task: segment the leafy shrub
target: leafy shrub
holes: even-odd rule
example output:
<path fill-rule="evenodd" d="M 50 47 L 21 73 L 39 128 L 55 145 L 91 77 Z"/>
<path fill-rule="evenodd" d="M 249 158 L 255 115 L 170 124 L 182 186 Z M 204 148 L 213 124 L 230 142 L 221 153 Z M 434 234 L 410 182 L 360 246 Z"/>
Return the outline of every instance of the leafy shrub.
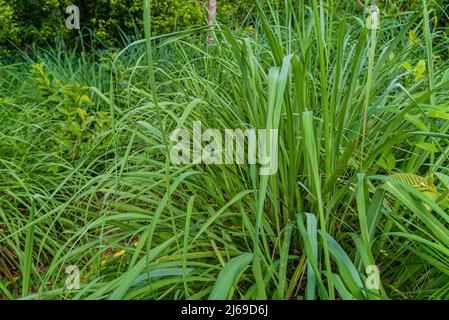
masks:
<path fill-rule="evenodd" d="M 12 7 L 3 0 L 0 0 L 0 42 L 4 42 L 7 38 L 16 39 L 18 29 L 15 21 L 14 20 L 14 11 Z"/>
<path fill-rule="evenodd" d="M 43 107 L 44 111 L 52 115 L 53 121 L 57 122 L 58 136 L 62 137 L 63 147 L 60 151 L 64 154 L 70 153 L 72 158 L 76 157 L 77 149 L 90 147 L 109 124 L 109 118 L 106 112 L 98 111 L 93 108 L 94 104 L 89 97 L 90 88 L 77 83 L 65 83 L 59 79 L 46 68 L 43 63 L 31 65 L 31 72 L 38 94 L 36 98 L 39 99 L 45 98 L 48 102 L 47 107 Z"/>
<path fill-rule="evenodd" d="M 143 28 L 143 0 L 96 0 L 92 1 L 82 0 L 29 0 L 17 1 L 10 4 L 4 0 L 0 0 L 0 44 L 4 45 L 8 40 L 22 46 L 45 41 L 53 41 L 56 33 L 68 41 L 73 40 L 79 33 L 75 30 L 69 30 L 65 28 L 65 19 L 69 16 L 65 11 L 66 6 L 73 4 L 79 6 L 81 27 L 84 33 L 85 28 L 92 30 L 100 42 L 109 45 L 120 43 L 120 29 L 127 35 L 139 34 Z M 152 26 L 155 34 L 167 33 L 206 24 L 207 18 L 207 0 L 152 0 L 152 13 L 153 17 Z M 251 0 L 240 1 L 236 0 L 218 0 L 218 18 L 227 23 L 236 22 L 243 19 L 248 10 L 253 4 Z"/>

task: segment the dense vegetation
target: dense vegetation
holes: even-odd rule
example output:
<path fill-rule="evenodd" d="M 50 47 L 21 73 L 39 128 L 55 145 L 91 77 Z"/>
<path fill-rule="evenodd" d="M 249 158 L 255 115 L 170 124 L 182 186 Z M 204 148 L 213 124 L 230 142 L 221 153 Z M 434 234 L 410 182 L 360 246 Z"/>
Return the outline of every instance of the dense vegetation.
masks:
<path fill-rule="evenodd" d="M 42 46 L 46 44 L 55 45 L 55 34 L 59 40 L 63 39 L 66 43 L 71 44 L 76 40 L 83 39 L 86 46 L 105 47 L 116 45 L 120 45 L 129 38 L 138 38 L 143 37 L 143 0 L 88 0 L 28 0 L 12 1 L 0 0 L 0 43 L 8 47 L 15 46 L 25 48 L 31 45 Z M 204 25 L 207 19 L 207 0 L 152 0 L 152 33 L 158 35 Z M 239 26 L 252 6 L 252 0 L 220 0 L 220 9 L 218 13 L 218 18 L 235 27 Z M 81 30 L 68 30 L 65 26 L 65 18 L 69 15 L 64 11 L 68 5 L 77 5 L 80 9 Z"/>
<path fill-rule="evenodd" d="M 255 1 L 237 29 L 219 21 L 212 30 L 203 22 L 192 28 L 188 19 L 181 28 L 150 30 L 153 15 L 145 5 L 145 30 L 136 27 L 144 39 L 135 41 L 139 34 L 122 37 L 121 47 L 87 48 L 61 40 L 23 51 L 11 49 L 12 38 L 4 47 L 10 54 L 0 66 L 0 293 L 3 299 L 218 299 L 449 299 L 449 58 L 449 32 L 446 23 L 448 10 L 438 1 L 394 1 L 395 7 L 381 6 L 381 29 L 366 29 L 364 7 L 358 1 L 316 1 Z M 193 121 L 201 121 L 204 127 L 221 129 L 252 128 L 275 128 L 279 130 L 279 170 L 275 176 L 259 176 L 258 165 L 220 165 L 194 164 L 173 166 L 170 161 L 170 135 L 177 127 L 192 131 Z M 72 264 L 81 270 L 80 289 L 66 289 L 66 268 Z M 370 267 L 377 265 L 380 272 L 380 286 L 370 287 Z M 2 11 L 0 18 L 25 31 L 9 11 Z"/>

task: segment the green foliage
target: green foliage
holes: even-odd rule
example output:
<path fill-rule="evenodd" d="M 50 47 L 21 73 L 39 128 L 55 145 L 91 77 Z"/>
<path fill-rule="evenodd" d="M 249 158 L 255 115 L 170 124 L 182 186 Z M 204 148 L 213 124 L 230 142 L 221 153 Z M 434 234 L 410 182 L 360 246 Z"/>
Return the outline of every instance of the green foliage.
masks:
<path fill-rule="evenodd" d="M 14 11 L 12 7 L 4 0 L 0 0 L 0 43 L 2 43 L 9 38 L 13 40 L 17 39 L 18 28 L 16 22 L 14 19 Z"/>
<path fill-rule="evenodd" d="M 10 54 L 10 50 L 5 45 L 9 40 L 14 42 L 18 40 L 19 29 L 15 20 L 13 8 L 8 4 L 7 0 L 0 0 L 0 61 L 4 59 L 1 58 Z"/>
<path fill-rule="evenodd" d="M 16 42 L 18 44 L 26 44 L 30 45 L 34 42 L 40 42 L 54 37 L 55 34 L 64 34 L 66 30 L 64 30 L 64 20 L 61 15 L 62 11 L 62 6 L 65 0 L 25 0 L 21 1 L 15 1 L 10 4 L 14 18 L 17 24 L 17 29 L 8 36 L 9 40 Z M 5 5 L 0 3 L 0 10 L 3 10 Z"/>
<path fill-rule="evenodd" d="M 76 83 L 64 83 L 47 70 L 43 63 L 31 65 L 31 73 L 37 89 L 36 91 L 37 99 L 45 98 L 49 102 L 43 110 L 51 115 L 57 129 L 57 134 L 62 138 L 61 153 L 67 155 L 74 159 L 78 153 L 78 149 L 86 149 L 90 148 L 97 138 L 105 129 L 109 124 L 109 118 L 106 112 L 100 111 L 98 112 L 93 109 L 94 104 L 89 97 L 90 88 Z"/>
<path fill-rule="evenodd" d="M 55 34 L 64 38 L 66 42 L 70 42 L 79 37 L 77 30 L 69 30 L 65 28 L 65 20 L 69 15 L 64 11 L 67 5 L 74 4 L 80 7 L 80 22 L 81 28 L 91 30 L 99 41 L 94 42 L 106 45 L 118 45 L 121 41 L 122 31 L 128 36 L 134 35 L 139 36 L 143 34 L 143 0 L 96 0 L 92 1 L 78 0 L 74 1 L 68 0 L 30 0 L 16 1 L 10 4 L 4 0 L 0 0 L 0 44 L 9 40 L 22 46 L 45 41 L 54 42 Z M 153 0 L 152 5 L 152 30 L 154 34 L 162 34 L 191 28 L 195 26 L 207 25 L 207 0 Z M 217 19 L 221 20 L 228 24 L 241 22 L 252 5 L 252 1 L 220 0 L 218 4 L 218 10 Z M 85 40 L 91 40 L 86 36 Z"/>
<path fill-rule="evenodd" d="M 290 1 L 278 1 L 265 12 L 261 4 L 248 22 L 236 30 L 220 22 L 212 32 L 214 42 L 189 41 L 200 34 L 195 30 L 162 36 L 154 46 L 146 23 L 146 40 L 127 47 L 83 52 L 68 49 L 60 42 L 36 51 L 15 64 L 0 64 L 0 174 L 0 298 L 51 299 L 203 299 L 208 298 L 267 299 L 449 299 L 449 127 L 447 91 L 449 87 L 449 62 L 445 57 L 449 40 L 440 29 L 421 24 L 428 11 L 410 12 L 406 1 L 398 2 L 401 9 L 383 20 L 381 30 L 368 31 L 354 19 L 362 17 L 349 1 L 338 1 L 350 18 L 335 14 L 331 6 L 320 8 L 314 0 L 307 11 L 296 5 L 282 9 Z M 272 176 L 260 175 L 258 164 L 225 165 L 198 163 L 174 165 L 170 162 L 171 133 L 176 129 L 186 130 L 191 136 L 193 122 L 200 121 L 205 128 L 277 128 L 279 134 L 278 171 Z M 81 272 L 81 287 L 75 291 L 65 288 L 65 266 L 77 265 Z M 378 266 L 380 273 L 373 287 L 372 266 Z"/>

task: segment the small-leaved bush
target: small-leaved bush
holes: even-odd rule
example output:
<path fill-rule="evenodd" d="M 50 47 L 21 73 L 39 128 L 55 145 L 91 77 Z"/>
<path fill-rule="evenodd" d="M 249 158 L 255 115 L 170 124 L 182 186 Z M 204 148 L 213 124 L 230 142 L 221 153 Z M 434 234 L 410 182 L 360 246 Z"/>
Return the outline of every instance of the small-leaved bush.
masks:
<path fill-rule="evenodd" d="M 123 35 L 139 37 L 143 32 L 143 0 L 96 0 L 92 1 L 80 0 L 26 0 L 9 3 L 4 0 L 0 0 L 0 43 L 4 45 L 12 43 L 22 48 L 28 47 L 34 44 L 54 43 L 57 35 L 63 38 L 65 42 L 69 43 L 79 38 L 81 32 L 84 36 L 84 40 L 90 41 L 94 39 L 94 45 L 110 46 L 122 43 Z M 206 0 L 153 0 L 152 5 L 152 28 L 153 34 L 162 34 L 206 25 L 208 13 Z M 252 0 L 218 0 L 218 7 L 217 18 L 229 25 L 239 25 L 253 5 Z M 65 21 L 69 15 L 65 10 L 66 6 L 74 4 L 80 8 L 80 24 L 81 30 L 68 30 L 65 26 Z M 94 37 L 90 37 L 93 32 Z"/>

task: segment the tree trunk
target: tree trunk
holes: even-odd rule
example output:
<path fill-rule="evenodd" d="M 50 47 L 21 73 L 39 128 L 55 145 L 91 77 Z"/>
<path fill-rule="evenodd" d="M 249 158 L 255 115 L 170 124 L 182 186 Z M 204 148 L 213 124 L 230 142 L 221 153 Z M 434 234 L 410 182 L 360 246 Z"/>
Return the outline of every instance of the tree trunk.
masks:
<path fill-rule="evenodd" d="M 209 0 L 208 3 L 208 24 L 212 29 L 213 27 L 213 26 L 216 14 L 217 6 L 217 0 Z M 208 44 L 211 45 L 213 41 L 213 39 L 212 35 L 209 34 L 208 37 Z"/>
<path fill-rule="evenodd" d="M 214 23 L 215 15 L 216 17 L 217 4 L 217 0 L 209 0 L 208 5 L 208 9 L 209 13 L 208 18 L 208 24 L 211 25 Z"/>

